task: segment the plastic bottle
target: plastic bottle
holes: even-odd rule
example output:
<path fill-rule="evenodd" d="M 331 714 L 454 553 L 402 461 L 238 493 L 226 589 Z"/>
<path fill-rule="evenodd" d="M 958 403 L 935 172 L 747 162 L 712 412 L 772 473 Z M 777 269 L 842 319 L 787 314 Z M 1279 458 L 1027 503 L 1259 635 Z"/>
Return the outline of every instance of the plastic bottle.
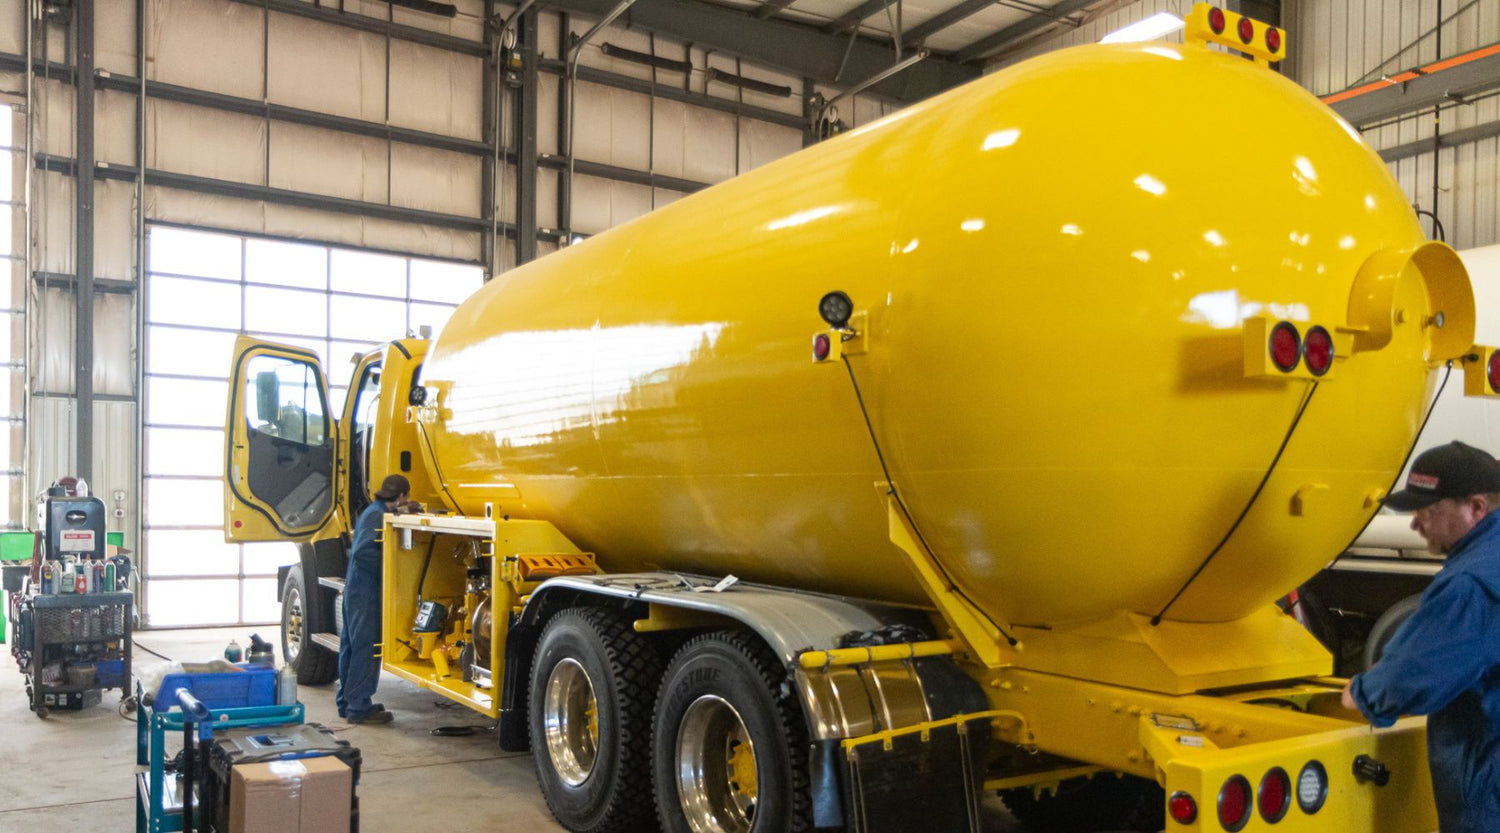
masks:
<path fill-rule="evenodd" d="M 296 673 L 290 665 L 283 665 L 278 673 L 277 688 L 279 705 L 288 706 L 298 702 Z"/>
<path fill-rule="evenodd" d="M 89 592 L 88 587 L 90 573 L 86 564 L 81 563 L 75 566 L 75 593 L 83 594 Z"/>
<path fill-rule="evenodd" d="M 240 645 L 233 638 L 224 651 L 224 658 L 230 662 L 236 663 L 240 662 L 243 656 L 243 651 Z"/>
<path fill-rule="evenodd" d="M 63 564 L 58 574 L 57 583 L 57 592 L 61 594 L 71 594 L 75 592 L 76 581 L 71 562 Z"/>

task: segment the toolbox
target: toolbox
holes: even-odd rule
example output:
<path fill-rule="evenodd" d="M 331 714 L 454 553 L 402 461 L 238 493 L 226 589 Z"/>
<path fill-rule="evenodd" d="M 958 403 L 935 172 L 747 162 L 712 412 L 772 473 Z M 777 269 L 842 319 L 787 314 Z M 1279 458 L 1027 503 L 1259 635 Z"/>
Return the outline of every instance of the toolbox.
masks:
<path fill-rule="evenodd" d="M 203 777 L 200 804 L 207 824 L 202 829 L 222 833 L 229 833 L 232 809 L 230 799 L 234 768 L 238 766 L 321 757 L 337 757 L 352 773 L 350 801 L 350 832 L 358 833 L 357 788 L 362 760 L 360 750 L 335 737 L 331 731 L 317 724 L 295 724 L 232 729 L 215 733 L 208 754 L 208 765 Z"/>

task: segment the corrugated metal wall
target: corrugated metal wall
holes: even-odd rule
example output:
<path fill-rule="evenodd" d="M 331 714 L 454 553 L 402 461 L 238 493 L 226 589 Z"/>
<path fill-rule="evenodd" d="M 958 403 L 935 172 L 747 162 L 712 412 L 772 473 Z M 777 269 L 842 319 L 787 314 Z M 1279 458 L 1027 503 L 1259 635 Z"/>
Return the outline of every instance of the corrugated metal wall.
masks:
<path fill-rule="evenodd" d="M 1286 21 L 1297 55 L 1292 77 L 1316 94 L 1325 95 L 1500 41 L 1500 0 L 1384 0 L 1293 0 L 1287 3 Z M 1463 250 L 1500 242 L 1500 181 L 1495 160 L 1500 156 L 1500 139 L 1491 138 L 1438 151 L 1435 176 L 1437 187 L 1436 210 L 1452 245 Z M 1364 132 L 1366 138 L 1378 151 L 1433 138 L 1435 122 L 1431 109 Z M 1434 154 L 1426 152 L 1391 164 L 1411 203 L 1433 211 Z M 1435 126 L 1444 133 L 1500 121 L 1500 100 L 1492 96 L 1468 104 L 1452 103 L 1442 108 Z M 1441 15 L 1441 56 L 1437 36 Z"/>

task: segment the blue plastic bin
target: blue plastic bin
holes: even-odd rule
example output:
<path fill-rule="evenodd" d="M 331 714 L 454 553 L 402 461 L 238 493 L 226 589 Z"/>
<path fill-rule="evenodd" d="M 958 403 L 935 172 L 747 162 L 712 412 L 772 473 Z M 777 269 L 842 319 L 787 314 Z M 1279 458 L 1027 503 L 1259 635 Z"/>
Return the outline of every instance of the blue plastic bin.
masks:
<path fill-rule="evenodd" d="M 209 709 L 224 709 L 276 705 L 276 668 L 270 666 L 241 664 L 242 672 L 227 672 L 170 674 L 163 678 L 155 699 L 158 709 L 163 711 L 176 705 L 178 690 L 187 690 Z"/>

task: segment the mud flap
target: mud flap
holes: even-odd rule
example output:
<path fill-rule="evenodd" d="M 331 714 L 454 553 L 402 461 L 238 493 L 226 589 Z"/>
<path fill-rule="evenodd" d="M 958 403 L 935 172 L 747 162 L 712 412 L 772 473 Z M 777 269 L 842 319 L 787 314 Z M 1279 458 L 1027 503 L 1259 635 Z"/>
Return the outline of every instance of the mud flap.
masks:
<path fill-rule="evenodd" d="M 847 829 L 856 833 L 904 833 L 915 830 L 980 831 L 979 800 L 984 777 L 985 755 L 991 731 L 989 718 L 982 717 L 940 724 L 919 730 L 879 734 L 845 742 L 844 806 L 848 808 Z"/>

